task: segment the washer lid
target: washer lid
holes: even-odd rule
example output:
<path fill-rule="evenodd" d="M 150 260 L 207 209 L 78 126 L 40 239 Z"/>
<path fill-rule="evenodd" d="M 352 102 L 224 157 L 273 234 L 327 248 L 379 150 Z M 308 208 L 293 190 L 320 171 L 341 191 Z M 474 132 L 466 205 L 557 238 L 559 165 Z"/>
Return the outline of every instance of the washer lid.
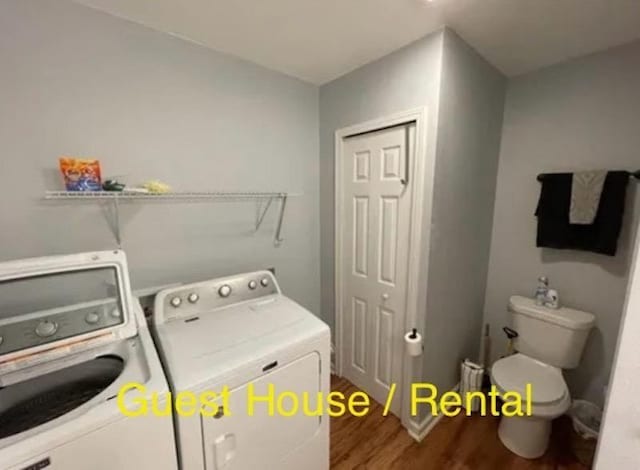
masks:
<path fill-rule="evenodd" d="M 133 304 L 125 255 L 121 250 L 29 259 L 0 263 L 0 373 L 9 370 L 21 369 L 71 352 L 90 348 L 94 345 L 135 336 L 137 332 L 137 321 L 133 314 Z"/>
<path fill-rule="evenodd" d="M 556 402 L 564 397 L 567 393 L 567 387 L 560 370 L 552 366 L 545 364 L 521 354 L 516 354 L 497 361 L 493 364 L 491 374 L 492 382 L 500 388 L 502 392 L 516 392 L 525 397 L 527 383 L 531 385 L 533 403 L 543 404 Z"/>

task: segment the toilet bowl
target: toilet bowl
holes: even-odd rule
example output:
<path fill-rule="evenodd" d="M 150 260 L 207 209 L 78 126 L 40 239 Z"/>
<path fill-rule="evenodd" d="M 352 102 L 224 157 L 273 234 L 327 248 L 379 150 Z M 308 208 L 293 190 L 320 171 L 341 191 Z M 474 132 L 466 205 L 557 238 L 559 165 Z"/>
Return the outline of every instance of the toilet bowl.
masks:
<path fill-rule="evenodd" d="M 547 449 L 553 420 L 566 412 L 570 406 L 571 402 L 570 395 L 560 369 L 522 354 L 516 354 L 496 361 L 491 369 L 491 381 L 501 395 L 507 392 L 517 392 L 525 401 L 527 390 L 526 385 L 530 383 L 530 394 L 531 400 L 530 415 L 524 416 L 503 416 L 499 425 L 498 434 L 501 441 L 510 451 L 522 457 L 529 459 L 537 458 L 543 455 Z M 523 402 L 523 411 L 527 411 Z"/>
<path fill-rule="evenodd" d="M 543 456 L 548 446 L 552 420 L 565 413 L 571 404 L 570 394 L 561 371 L 577 367 L 589 334 L 595 323 L 595 316 L 590 313 L 564 307 L 553 309 L 537 305 L 533 299 L 519 296 L 512 296 L 507 307 L 512 315 L 513 345 L 518 353 L 494 362 L 491 371 L 491 379 L 498 392 L 503 395 L 509 392 L 517 392 L 526 400 L 527 384 L 531 384 L 531 408 L 529 416 L 502 416 L 498 432 L 499 438 L 506 447 L 514 453 L 522 457 L 531 459 Z"/>
<path fill-rule="evenodd" d="M 565 307 L 554 309 L 538 305 L 533 299 L 520 296 L 511 296 L 508 307 L 512 319 L 513 345 L 518 353 L 494 362 L 491 372 L 491 381 L 502 396 L 508 392 L 516 392 L 526 398 L 526 385 L 531 383 L 531 413 L 527 416 L 502 416 L 498 432 L 500 440 L 509 450 L 522 457 L 532 459 L 543 455 L 548 445 L 552 421 L 567 411 L 571 402 L 570 394 L 562 374 L 563 370 L 578 367 L 589 333 L 596 321 L 593 314 Z"/>

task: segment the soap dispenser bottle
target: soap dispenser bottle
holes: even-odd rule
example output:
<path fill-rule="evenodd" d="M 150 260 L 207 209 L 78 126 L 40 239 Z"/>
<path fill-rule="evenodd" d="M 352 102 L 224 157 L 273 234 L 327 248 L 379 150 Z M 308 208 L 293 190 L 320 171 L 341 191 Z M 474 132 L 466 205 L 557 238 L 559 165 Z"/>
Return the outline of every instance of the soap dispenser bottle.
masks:
<path fill-rule="evenodd" d="M 553 309 L 559 309 L 560 307 L 560 300 L 558 291 L 554 289 L 549 289 L 547 292 L 546 298 L 544 302 L 544 306 Z"/>
<path fill-rule="evenodd" d="M 538 278 L 538 284 L 537 288 L 535 292 L 535 301 L 536 305 L 542 306 L 545 304 L 549 288 L 549 282 L 547 277 L 542 276 Z"/>

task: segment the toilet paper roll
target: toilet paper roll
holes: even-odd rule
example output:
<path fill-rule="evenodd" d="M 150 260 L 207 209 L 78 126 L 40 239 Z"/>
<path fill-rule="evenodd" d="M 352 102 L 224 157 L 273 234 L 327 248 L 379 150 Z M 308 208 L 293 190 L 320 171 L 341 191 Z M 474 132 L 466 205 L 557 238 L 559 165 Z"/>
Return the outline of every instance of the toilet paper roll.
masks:
<path fill-rule="evenodd" d="M 421 334 L 414 331 L 406 333 L 404 337 L 406 348 L 407 354 L 412 357 L 420 356 L 422 353 L 422 346 L 423 340 Z"/>

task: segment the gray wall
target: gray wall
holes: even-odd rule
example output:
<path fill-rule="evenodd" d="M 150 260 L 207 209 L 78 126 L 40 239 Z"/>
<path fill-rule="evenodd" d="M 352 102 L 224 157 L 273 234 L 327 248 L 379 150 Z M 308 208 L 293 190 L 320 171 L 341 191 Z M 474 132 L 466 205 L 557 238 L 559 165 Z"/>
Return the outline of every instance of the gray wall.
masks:
<path fill-rule="evenodd" d="M 188 281 L 275 265 L 284 291 L 316 313 L 320 312 L 319 231 L 318 87 L 66 1 L 4 0 L 0 3 L 0 139 L 2 199 L 0 203 L 0 260 L 110 248 L 116 246 L 98 206 L 42 202 L 44 190 L 62 188 L 56 162 L 60 155 L 100 157 L 105 175 L 123 175 L 123 179 L 134 184 L 153 178 L 168 182 L 177 190 L 281 190 L 304 193 L 289 201 L 283 233 L 287 241 L 278 249 L 272 243 L 276 212 L 270 212 L 259 234 L 252 234 L 255 209 L 252 203 L 229 204 L 197 203 L 135 205 L 123 208 L 124 247 L 129 257 L 134 288 L 175 281 Z"/>
<path fill-rule="evenodd" d="M 549 276 L 552 287 L 559 289 L 562 303 L 592 312 L 597 316 L 597 328 L 592 333 L 579 368 L 567 374 L 573 395 L 602 403 L 602 387 L 608 380 L 621 317 L 631 255 L 633 218 L 638 219 L 637 182 L 630 183 L 623 234 L 616 257 L 572 251 L 535 248 L 536 219 L 533 215 L 540 189 L 536 174 L 543 172 L 600 168 L 613 169 L 638 169 L 640 165 L 640 42 L 555 66 L 509 81 L 499 168 L 489 275 L 485 308 L 485 321 L 491 324 L 494 340 L 493 359 L 504 352 L 505 339 L 499 329 L 509 321 L 506 306 L 509 296 L 516 294 L 532 296 L 536 284 L 536 278 L 541 275 Z"/>
<path fill-rule="evenodd" d="M 459 362 L 465 358 L 477 359 L 488 265 L 496 181 L 506 82 L 506 78 L 450 30 L 445 30 L 439 110 L 433 210 L 431 225 L 431 247 L 429 259 L 426 324 L 424 328 L 425 340 L 424 369 L 423 378 L 435 384 L 443 391 L 452 389 L 459 382 Z"/>
<path fill-rule="evenodd" d="M 443 32 L 437 32 L 331 82 L 320 88 L 320 177 L 321 257 L 322 307 L 323 317 L 333 328 L 335 319 L 334 290 L 334 145 L 334 133 L 338 129 L 409 109 L 427 106 L 429 116 L 429 137 L 436 135 L 438 94 L 440 78 Z M 429 156 L 433 153 L 436 139 L 429 138 Z M 429 221 L 425 221 L 425 229 L 428 229 Z"/>
<path fill-rule="evenodd" d="M 413 363 L 414 379 L 432 382 L 442 390 L 452 389 L 459 380 L 459 361 L 467 357 L 476 358 L 484 300 L 505 89 L 506 79 L 451 31 L 446 29 L 321 87 L 320 95 L 321 203 L 322 314 L 333 326 L 334 312 L 334 130 L 416 106 L 427 106 L 429 111 L 428 158 L 435 158 L 434 204 L 432 218 L 425 219 L 423 230 L 431 232 L 431 247 L 424 247 L 423 263 L 429 261 L 428 281 L 421 290 L 419 303 L 426 306 L 426 325 L 418 325 L 425 335 L 425 351 L 421 364 Z"/>

